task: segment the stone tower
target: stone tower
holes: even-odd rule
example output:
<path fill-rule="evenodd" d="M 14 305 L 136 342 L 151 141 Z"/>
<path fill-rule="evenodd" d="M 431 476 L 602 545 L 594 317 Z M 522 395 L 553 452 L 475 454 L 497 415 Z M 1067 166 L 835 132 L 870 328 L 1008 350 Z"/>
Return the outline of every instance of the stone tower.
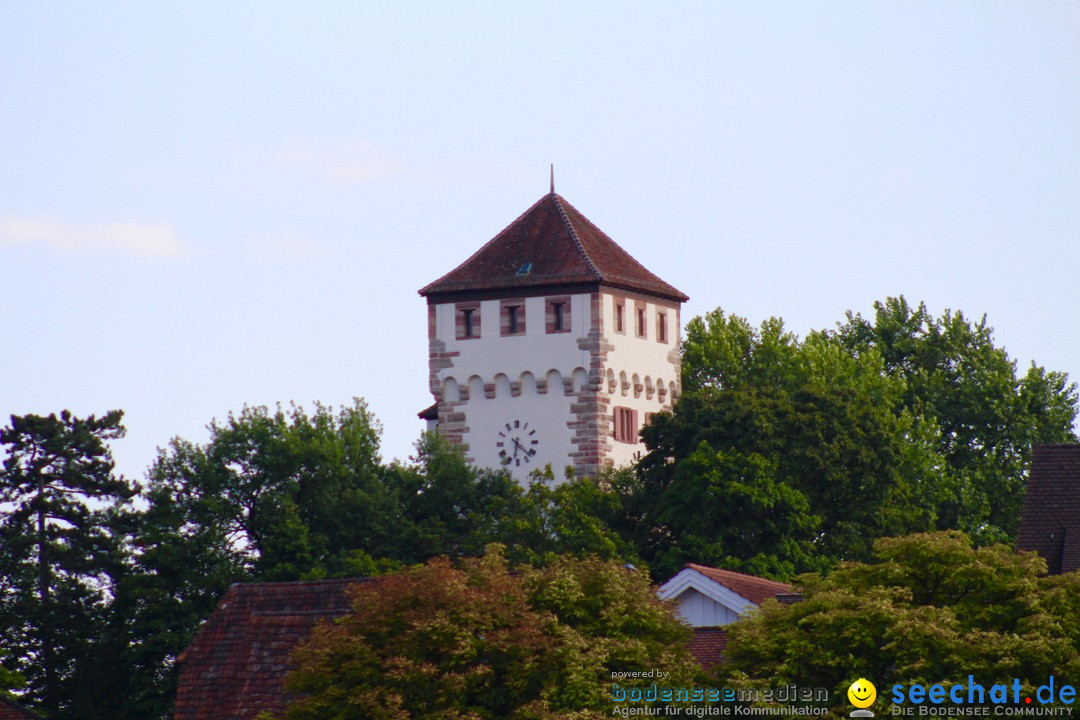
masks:
<path fill-rule="evenodd" d="M 680 393 L 679 353 L 681 304 L 688 297 L 650 272 L 554 191 L 545 196 L 459 266 L 419 291 L 428 302 L 429 380 L 435 404 L 420 415 L 451 442 L 462 447 L 468 460 L 482 467 L 508 467 L 519 481 L 526 482 L 530 471 L 550 463 L 558 479 L 569 465 L 577 475 L 594 475 L 602 468 L 628 463 L 643 449 L 638 432 L 654 413 L 671 409 Z"/>

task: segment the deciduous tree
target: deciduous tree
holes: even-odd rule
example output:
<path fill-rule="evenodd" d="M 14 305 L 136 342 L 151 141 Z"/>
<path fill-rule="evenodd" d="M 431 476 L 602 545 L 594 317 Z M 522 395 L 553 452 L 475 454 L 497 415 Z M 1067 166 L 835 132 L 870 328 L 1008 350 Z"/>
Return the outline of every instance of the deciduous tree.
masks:
<path fill-rule="evenodd" d="M 595 560 L 561 560 L 544 569 L 510 573 L 500 553 L 491 552 L 482 559 L 466 559 L 457 567 L 445 558 L 360 586 L 353 599 L 354 612 L 337 622 L 322 626 L 296 655 L 298 667 L 288 682 L 298 699 L 288 709 L 289 720 L 441 718 L 597 718 L 611 715 L 611 671 L 633 672 L 661 668 L 670 673 L 667 683 L 689 685 L 697 668 L 684 647 L 687 631 L 658 600 L 644 577 L 617 564 Z"/>
<path fill-rule="evenodd" d="M 877 304 L 873 323 L 853 313 L 833 332 L 814 332 L 800 341 L 773 318 L 756 327 L 719 309 L 687 323 L 683 360 L 684 395 L 672 414 L 658 414 L 642 434 L 650 451 L 639 464 L 639 482 L 625 500 L 626 517 L 633 519 L 632 535 L 641 555 L 662 573 L 671 573 L 687 561 L 710 562 L 734 569 L 785 578 L 796 572 L 827 567 L 841 559 L 868 559 L 873 538 L 948 528 L 964 529 L 982 544 L 1010 538 L 1016 533 L 1032 443 L 1074 440 L 1072 425 L 1077 409 L 1076 387 L 1063 375 L 1034 366 L 1020 379 L 1005 350 L 995 346 L 985 319 L 977 323 L 948 310 L 938 319 L 898 298 Z"/>
<path fill-rule="evenodd" d="M 895 684 L 952 685 L 966 680 L 969 674 L 985 687 L 1018 679 L 1028 693 L 1051 677 L 1072 678 L 1080 674 L 1080 574 L 1044 577 L 1045 563 L 1032 553 L 1018 554 L 1005 544 L 976 548 L 966 535 L 953 531 L 878 540 L 869 563 L 844 563 L 827 576 L 808 574 L 795 579 L 805 599 L 791 606 L 768 602 L 750 617 L 733 625 L 722 670 L 725 682 L 747 687 L 774 687 L 790 683 L 831 689 L 840 713 L 849 711 L 844 694 L 849 684 L 861 676 L 871 680 L 878 688 L 878 708 L 883 710 L 889 702 L 887 689 Z"/>

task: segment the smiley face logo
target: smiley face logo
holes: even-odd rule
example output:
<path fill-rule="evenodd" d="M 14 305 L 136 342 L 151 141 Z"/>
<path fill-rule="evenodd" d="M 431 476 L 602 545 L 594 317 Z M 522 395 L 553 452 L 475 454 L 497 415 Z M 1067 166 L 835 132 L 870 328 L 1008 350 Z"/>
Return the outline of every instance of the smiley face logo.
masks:
<path fill-rule="evenodd" d="M 852 683 L 847 692 L 848 698 L 852 705 L 858 708 L 867 708 L 876 700 L 876 688 L 872 683 L 864 678 L 860 678 Z"/>

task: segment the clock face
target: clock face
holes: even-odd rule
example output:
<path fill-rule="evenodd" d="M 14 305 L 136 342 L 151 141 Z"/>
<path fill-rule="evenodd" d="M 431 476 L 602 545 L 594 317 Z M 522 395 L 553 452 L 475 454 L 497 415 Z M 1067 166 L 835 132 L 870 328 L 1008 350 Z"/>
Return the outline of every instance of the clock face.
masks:
<path fill-rule="evenodd" d="M 537 452 L 539 441 L 536 429 L 530 428 L 528 423 L 516 419 L 506 423 L 496 439 L 496 446 L 501 463 L 505 466 L 520 466 L 524 464 L 529 464 Z"/>

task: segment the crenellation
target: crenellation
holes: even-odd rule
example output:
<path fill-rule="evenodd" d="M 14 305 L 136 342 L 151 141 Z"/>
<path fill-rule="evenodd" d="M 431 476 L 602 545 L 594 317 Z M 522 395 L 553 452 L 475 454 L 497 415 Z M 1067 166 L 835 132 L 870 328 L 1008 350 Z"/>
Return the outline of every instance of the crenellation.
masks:
<path fill-rule="evenodd" d="M 602 469 L 631 461 L 644 448 L 639 441 L 614 441 L 615 413 L 639 422 L 649 414 L 671 407 L 678 395 L 680 304 L 686 297 L 643 269 L 636 276 L 618 275 L 617 285 L 609 283 L 605 253 L 627 258 L 619 267 L 633 266 L 632 258 L 554 193 L 540 201 L 467 261 L 420 292 L 428 298 L 429 381 L 437 405 L 438 429 L 450 442 L 465 449 L 469 461 L 489 467 L 506 466 L 521 482 L 527 482 L 528 472 L 549 462 L 555 469 L 570 465 L 577 476 L 593 476 Z M 550 267 L 540 260 L 551 256 L 570 263 L 585 253 L 581 266 Z M 530 243 L 544 242 L 545 253 L 528 258 Z M 534 223 L 546 233 L 540 236 L 526 229 Z M 621 327 L 617 327 L 616 304 L 622 308 Z"/>

